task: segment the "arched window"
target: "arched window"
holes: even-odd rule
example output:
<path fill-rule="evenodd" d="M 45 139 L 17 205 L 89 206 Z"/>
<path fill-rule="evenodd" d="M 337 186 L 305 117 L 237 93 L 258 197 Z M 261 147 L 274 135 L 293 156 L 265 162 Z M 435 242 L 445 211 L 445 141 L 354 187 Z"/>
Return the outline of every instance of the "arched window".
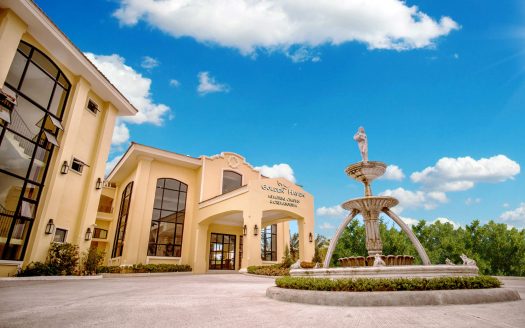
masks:
<path fill-rule="evenodd" d="M 129 215 L 130 200 L 131 200 L 133 186 L 133 182 L 130 182 L 123 191 L 120 206 L 115 235 L 114 243 L 112 251 L 112 258 L 118 257 L 122 255 L 123 246 L 125 235 L 127 222 Z"/>
<path fill-rule="evenodd" d="M 157 182 L 149 240 L 148 249 L 148 256 L 157 256 L 180 257 L 181 255 L 187 193 L 187 185 L 175 179 L 162 178 L 157 180 Z"/>
<path fill-rule="evenodd" d="M 227 170 L 223 172 L 223 176 L 222 193 L 224 194 L 239 188 L 242 186 L 242 175 L 236 172 Z"/>
<path fill-rule="evenodd" d="M 58 131 L 63 129 L 61 123 L 71 85 L 62 71 L 44 53 L 22 40 L 18 48 L 5 81 L 4 91 L 16 95 L 16 105 L 9 116 L 10 122 L 0 119 L 0 260 L 23 260 L 25 251 L 35 216 L 50 160 L 57 143 Z"/>
<path fill-rule="evenodd" d="M 277 224 L 273 224 L 267 226 L 262 229 L 261 234 L 261 259 L 264 261 L 277 261 Z"/>

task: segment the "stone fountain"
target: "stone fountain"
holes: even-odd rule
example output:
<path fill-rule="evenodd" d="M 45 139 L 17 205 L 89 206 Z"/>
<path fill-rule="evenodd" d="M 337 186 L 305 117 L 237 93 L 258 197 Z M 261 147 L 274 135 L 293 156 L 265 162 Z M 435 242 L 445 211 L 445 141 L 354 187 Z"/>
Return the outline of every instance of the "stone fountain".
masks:
<path fill-rule="evenodd" d="M 346 201 L 341 206 L 350 212 L 338 228 L 330 243 L 322 268 L 308 270 L 304 269 L 291 269 L 291 276 L 307 276 L 340 278 L 351 277 L 423 277 L 446 276 L 468 276 L 477 275 L 478 269 L 475 264 L 464 262 L 465 265 L 431 265 L 429 258 L 425 250 L 409 226 L 398 216 L 392 210 L 399 202 L 396 198 L 387 196 L 374 196 L 371 187 L 372 182 L 383 175 L 387 167 L 385 163 L 377 161 L 368 161 L 368 143 L 364 128 L 360 127 L 353 140 L 357 141 L 363 161 L 349 165 L 344 172 L 351 178 L 362 183 L 364 187 L 364 197 L 357 198 Z M 353 263 L 356 267 L 329 268 L 330 261 L 338 241 L 347 226 L 359 213 L 362 217 L 365 225 L 366 239 L 366 247 L 368 254 L 368 259 L 361 257 L 346 259 L 340 263 Z M 395 222 L 408 237 L 416 249 L 423 265 L 405 265 L 413 261 L 404 261 L 407 256 L 399 255 L 383 256 L 382 251 L 382 244 L 379 227 L 379 217 L 382 212 Z"/>

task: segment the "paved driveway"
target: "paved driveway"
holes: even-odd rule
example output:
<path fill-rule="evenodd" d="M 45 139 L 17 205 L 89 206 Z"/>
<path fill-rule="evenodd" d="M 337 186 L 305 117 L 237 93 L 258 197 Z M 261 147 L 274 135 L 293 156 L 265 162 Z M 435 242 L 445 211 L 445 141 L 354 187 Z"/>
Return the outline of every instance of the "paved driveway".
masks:
<path fill-rule="evenodd" d="M 215 327 L 368 327 L 521 327 L 525 327 L 525 279 L 505 280 L 506 286 L 519 289 L 523 300 L 516 302 L 460 306 L 351 308 L 308 305 L 279 302 L 265 297 L 265 289 L 274 284 L 272 279 L 233 274 L 209 274 L 205 275 L 189 275 L 123 278 L 108 278 L 96 280 L 58 281 L 24 281 L 10 282 L 0 281 L 0 327 Z"/>

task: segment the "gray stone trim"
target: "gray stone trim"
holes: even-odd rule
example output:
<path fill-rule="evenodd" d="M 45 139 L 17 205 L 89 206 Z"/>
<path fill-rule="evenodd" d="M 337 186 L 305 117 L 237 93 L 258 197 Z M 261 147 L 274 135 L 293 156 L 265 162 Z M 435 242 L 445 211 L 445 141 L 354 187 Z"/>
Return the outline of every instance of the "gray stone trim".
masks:
<path fill-rule="evenodd" d="M 319 305 L 338 306 L 353 306 L 357 307 L 368 306 L 418 306 L 441 305 L 473 304 L 486 303 L 517 301 L 521 299 L 519 293 L 515 290 L 503 288 L 485 289 L 451 290 L 425 291 L 370 292 L 340 292 L 314 291 L 287 289 L 276 287 L 271 287 L 266 290 L 266 296 L 272 299 L 281 301 Z"/>

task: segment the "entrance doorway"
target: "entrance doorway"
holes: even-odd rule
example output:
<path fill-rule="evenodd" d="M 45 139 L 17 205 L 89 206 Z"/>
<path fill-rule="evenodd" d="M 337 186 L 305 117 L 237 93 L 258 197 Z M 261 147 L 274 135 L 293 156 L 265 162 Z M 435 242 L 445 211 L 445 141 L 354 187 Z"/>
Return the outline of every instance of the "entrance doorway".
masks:
<path fill-rule="evenodd" d="M 209 266 L 209 270 L 235 270 L 235 254 L 236 236 L 232 235 L 215 233 L 211 233 L 210 245 Z"/>

